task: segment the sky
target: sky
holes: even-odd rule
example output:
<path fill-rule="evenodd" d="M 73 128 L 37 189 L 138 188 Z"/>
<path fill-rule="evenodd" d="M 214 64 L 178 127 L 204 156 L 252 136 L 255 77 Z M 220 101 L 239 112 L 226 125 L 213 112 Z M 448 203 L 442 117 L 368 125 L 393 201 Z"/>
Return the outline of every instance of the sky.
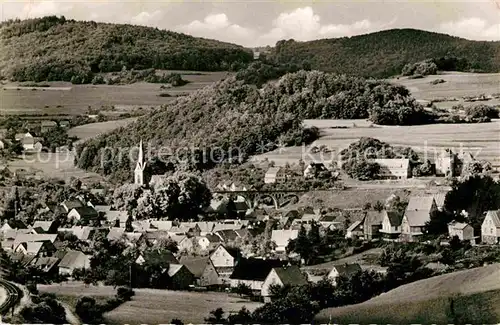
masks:
<path fill-rule="evenodd" d="M 218 0 L 214 1 L 192 0 L 106 0 L 53 0 L 33 1 L 0 0 L 0 19 L 5 20 L 13 18 L 25 19 L 50 15 L 63 15 L 67 18 L 79 20 L 92 20 L 101 22 L 123 23 L 149 26 L 181 32 L 195 36 L 215 39 L 238 44 L 249 47 L 272 45 L 282 39 L 293 39 L 300 41 L 358 35 L 393 28 L 413 28 L 439 32 L 475 40 L 500 40 L 500 0 L 463 0 L 459 1 L 441 0 L 327 0 L 306 1 L 234 0 L 230 1 Z"/>

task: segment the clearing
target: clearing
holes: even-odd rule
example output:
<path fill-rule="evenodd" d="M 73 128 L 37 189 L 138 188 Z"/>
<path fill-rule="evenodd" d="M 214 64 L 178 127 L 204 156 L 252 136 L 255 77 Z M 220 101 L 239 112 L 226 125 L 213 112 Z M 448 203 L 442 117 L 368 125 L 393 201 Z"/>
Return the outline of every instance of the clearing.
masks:
<path fill-rule="evenodd" d="M 137 120 L 137 116 L 132 118 L 129 118 L 120 120 L 116 120 L 104 122 L 100 122 L 88 124 L 83 125 L 72 128 L 68 131 L 68 135 L 77 137 L 80 140 L 77 142 L 85 141 L 89 139 L 93 138 L 101 134 L 109 132 L 121 127 L 124 127 L 133 122 Z"/>
<path fill-rule="evenodd" d="M 0 112 L 13 115 L 18 114 L 70 114 L 75 115 L 84 113 L 90 107 L 97 109 L 103 106 L 109 106 L 113 105 L 124 112 L 141 107 L 156 107 L 171 102 L 176 97 L 160 97 L 159 93 L 167 93 L 173 96 L 186 93 L 191 93 L 227 76 L 229 72 L 206 72 L 200 73 L 185 71 L 175 71 L 181 73 L 183 78 L 191 82 L 181 87 L 175 87 L 168 89 L 159 89 L 163 84 L 139 83 L 127 85 L 76 85 L 66 82 L 45 82 L 51 87 L 18 87 L 18 84 L 8 84 L 0 88 Z"/>
<path fill-rule="evenodd" d="M 367 269 L 372 270 L 382 270 L 386 269 L 378 265 L 374 264 L 374 262 L 382 253 L 382 248 L 373 248 L 357 254 L 352 255 L 347 257 L 324 263 L 313 265 L 307 266 L 300 269 L 307 271 L 331 271 L 334 265 L 351 264 L 356 263 L 360 264 L 360 265 L 363 270 Z"/>
<path fill-rule="evenodd" d="M 233 297 L 225 293 L 211 292 L 194 292 L 148 289 L 134 289 L 135 294 L 131 301 L 127 302 L 110 312 L 104 315 L 109 324 L 161 324 L 169 323 L 173 318 L 177 318 L 186 323 L 200 324 L 205 322 L 204 318 L 208 316 L 211 311 L 220 307 L 226 312 L 226 316 L 231 312 L 238 312 L 243 306 L 252 311 L 263 304 L 247 300 Z M 115 296 L 116 290 L 109 286 L 92 286 L 86 287 L 82 284 L 71 284 L 53 285 L 39 285 L 38 288 L 41 292 L 51 292 L 65 297 L 65 302 L 68 296 L 80 296 L 87 295 L 101 298 Z"/>
<path fill-rule="evenodd" d="M 500 264 L 493 264 L 488 266 L 446 274 L 414 282 L 400 287 L 378 296 L 360 304 L 322 310 L 315 318 L 320 323 L 325 323 L 331 321 L 335 323 L 413 323 L 447 323 L 452 322 L 496 323 L 500 322 Z"/>

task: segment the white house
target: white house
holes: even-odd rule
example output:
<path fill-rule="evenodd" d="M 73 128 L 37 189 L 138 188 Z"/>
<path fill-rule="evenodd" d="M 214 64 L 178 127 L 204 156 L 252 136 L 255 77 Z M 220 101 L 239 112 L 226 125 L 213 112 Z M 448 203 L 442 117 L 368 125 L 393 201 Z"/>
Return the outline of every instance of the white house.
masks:
<path fill-rule="evenodd" d="M 453 221 L 448 224 L 448 227 L 449 237 L 452 238 L 456 235 L 460 240 L 464 241 L 465 240 L 470 241 L 474 240 L 474 230 L 472 226 L 466 223 L 456 222 L 457 221 Z"/>
<path fill-rule="evenodd" d="M 219 245 L 215 250 L 210 256 L 210 260 L 211 260 L 214 266 L 221 277 L 222 278 L 226 277 L 226 278 L 230 276 L 233 271 L 238 259 L 238 253 L 236 250 L 226 247 L 223 245 Z"/>
<path fill-rule="evenodd" d="M 409 202 L 402 220 L 402 229 L 401 233 L 405 240 L 412 240 L 415 236 L 419 236 L 423 234 L 424 229 L 425 225 L 430 219 L 433 214 L 438 210 L 433 196 L 424 196 L 420 197 L 410 197 Z"/>
<path fill-rule="evenodd" d="M 59 263 L 59 274 L 64 275 L 71 275 L 74 269 L 90 269 L 90 256 L 86 255 L 80 251 L 76 251 L 70 250 L 64 256 Z"/>
<path fill-rule="evenodd" d="M 240 259 L 236 265 L 229 279 L 231 288 L 236 288 L 240 283 L 249 286 L 252 290 L 261 292 L 264 282 L 270 271 L 274 268 L 278 268 L 283 266 L 287 263 L 279 260 L 263 259 L 251 258 L 249 259 Z"/>
<path fill-rule="evenodd" d="M 379 231 L 383 234 L 381 235 L 386 239 L 396 239 L 401 233 L 401 226 L 403 214 L 399 213 L 395 211 L 384 211 L 384 217 L 382 223 L 382 227 Z"/>
<path fill-rule="evenodd" d="M 499 243 L 500 235 L 500 210 L 491 210 L 486 213 L 485 219 L 482 224 L 481 229 L 482 242 L 489 244 L 495 244 Z"/>
<path fill-rule="evenodd" d="M 269 273 L 263 283 L 261 287 L 261 294 L 264 298 L 264 302 L 271 302 L 271 296 L 270 289 L 272 285 L 287 286 L 299 286 L 308 284 L 307 276 L 305 276 L 297 266 L 293 265 L 277 268 L 273 268 Z"/>
<path fill-rule="evenodd" d="M 276 246 L 276 251 L 279 252 L 283 252 L 285 251 L 287 246 L 290 241 L 297 238 L 299 230 L 272 230 L 271 239 L 271 240 L 275 242 Z"/>
<path fill-rule="evenodd" d="M 332 282 L 335 286 L 337 280 L 339 276 L 349 276 L 357 272 L 363 271 L 362 270 L 359 264 L 355 263 L 353 264 L 344 264 L 334 265 L 332 269 L 329 273 L 327 277 L 332 280 Z"/>
<path fill-rule="evenodd" d="M 380 166 L 379 177 L 383 179 L 406 179 L 411 177 L 411 172 L 410 163 L 409 159 L 375 159 L 374 161 Z"/>

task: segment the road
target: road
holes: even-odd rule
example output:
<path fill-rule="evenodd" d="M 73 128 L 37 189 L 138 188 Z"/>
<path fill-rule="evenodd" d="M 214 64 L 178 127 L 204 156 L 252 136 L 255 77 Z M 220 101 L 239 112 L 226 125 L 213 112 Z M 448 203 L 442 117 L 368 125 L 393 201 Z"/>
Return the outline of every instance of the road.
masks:
<path fill-rule="evenodd" d="M 5 299 L 0 305 L 0 315 L 5 315 L 11 312 L 12 308 L 16 306 L 19 302 L 23 295 L 23 293 L 20 288 L 8 281 L 0 279 L 0 286 L 6 291 Z"/>

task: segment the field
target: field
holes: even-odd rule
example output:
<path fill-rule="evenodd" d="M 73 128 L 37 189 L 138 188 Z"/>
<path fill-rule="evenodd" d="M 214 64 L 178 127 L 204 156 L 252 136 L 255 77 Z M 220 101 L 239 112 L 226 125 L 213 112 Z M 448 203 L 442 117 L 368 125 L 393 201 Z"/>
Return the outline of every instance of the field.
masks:
<path fill-rule="evenodd" d="M 307 266 L 302 268 L 302 270 L 326 270 L 331 271 L 334 265 L 349 264 L 357 263 L 360 264 L 361 268 L 366 269 L 381 270 L 385 268 L 376 265 L 372 262 L 377 259 L 382 253 L 382 248 L 374 248 L 364 252 L 333 261 L 328 262 L 314 265 Z"/>
<path fill-rule="evenodd" d="M 159 97 L 159 93 L 168 93 L 173 95 L 193 92 L 225 77 L 228 72 L 208 72 L 201 74 L 194 74 L 185 71 L 182 78 L 191 82 L 181 87 L 176 87 L 164 90 L 160 89 L 161 84 L 137 83 L 129 85 L 75 85 L 65 82 L 48 82 L 52 89 L 44 88 L 20 88 L 15 84 L 6 84 L 0 88 L 0 113 L 5 114 L 81 114 L 90 107 L 97 108 L 114 105 L 118 111 L 125 112 L 140 107 L 155 107 L 172 101 L 176 97 Z"/>
<path fill-rule="evenodd" d="M 468 105 L 473 103 L 465 103 L 462 98 L 464 96 L 477 96 L 482 94 L 491 95 L 500 93 L 500 74 L 487 74 L 459 73 L 457 72 L 425 77 L 421 79 L 408 79 L 406 76 L 399 79 L 391 79 L 389 81 L 403 85 L 407 87 L 415 98 L 423 100 L 430 100 L 446 98 L 455 98 L 459 101 L 449 101 L 436 103 L 437 107 L 448 108 L 454 105 L 461 104 Z M 489 105 L 500 105 L 500 99 L 493 99 L 493 100 L 483 102 Z M 435 85 L 430 82 L 436 79 L 442 79 L 447 82 Z"/>
<path fill-rule="evenodd" d="M 337 323 L 432 323 L 464 323 L 468 322 L 481 323 L 498 323 L 500 319 L 500 270 L 500 264 L 494 264 L 488 266 L 446 274 L 408 284 L 390 291 L 361 304 L 336 308 L 325 309 L 316 316 L 317 322 L 322 323 L 330 321 Z M 453 313 L 450 309 L 450 297 L 454 300 Z M 449 315 L 455 314 L 455 318 Z"/>
<path fill-rule="evenodd" d="M 147 289 L 135 289 L 135 295 L 130 302 L 127 302 L 116 309 L 106 314 L 105 316 L 109 324 L 165 324 L 170 322 L 174 318 L 180 319 L 185 323 L 204 323 L 204 318 L 208 316 L 210 311 L 220 307 L 227 313 L 232 312 L 237 312 L 244 306 L 251 310 L 253 310 L 262 304 L 242 299 L 231 297 L 224 293 L 218 293 L 208 292 L 204 293 Z M 43 292 L 52 292 L 66 297 L 71 295 L 76 296 L 88 295 L 101 297 L 106 296 L 110 297 L 114 295 L 116 291 L 111 287 L 95 287 L 91 286 L 87 288 L 80 284 L 70 285 L 65 284 L 61 286 L 57 285 L 39 286 L 39 290 Z"/>
<path fill-rule="evenodd" d="M 119 127 L 123 127 L 135 121 L 138 118 L 127 118 L 129 119 L 116 120 L 104 122 L 95 123 L 87 124 L 79 126 L 73 128 L 68 131 L 68 135 L 72 137 L 77 137 L 80 141 L 84 141 L 92 138 L 104 133 L 109 132 Z"/>

